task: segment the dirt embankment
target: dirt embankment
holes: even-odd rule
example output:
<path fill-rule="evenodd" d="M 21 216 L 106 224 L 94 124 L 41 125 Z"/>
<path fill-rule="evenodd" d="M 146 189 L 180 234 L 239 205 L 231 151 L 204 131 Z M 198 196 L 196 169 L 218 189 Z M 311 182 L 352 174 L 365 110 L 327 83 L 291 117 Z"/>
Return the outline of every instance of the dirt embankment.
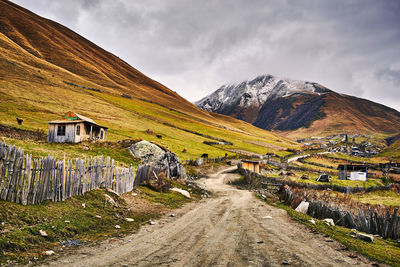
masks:
<path fill-rule="evenodd" d="M 153 225 L 144 226 L 138 234 L 128 236 L 122 239 L 112 239 L 95 246 L 82 248 L 47 264 L 57 266 L 209 266 L 280 266 L 284 264 L 299 266 L 334 266 L 371 265 L 370 261 L 364 257 L 346 249 L 340 244 L 323 235 L 310 232 L 307 228 L 292 221 L 283 210 L 265 204 L 256 199 L 251 192 L 237 189 L 226 184 L 227 180 L 237 179 L 239 175 L 226 173 L 220 171 L 206 179 L 199 180 L 199 184 L 212 192 L 212 197 L 195 203 L 191 203 L 174 212 L 176 217 L 165 216 Z"/>

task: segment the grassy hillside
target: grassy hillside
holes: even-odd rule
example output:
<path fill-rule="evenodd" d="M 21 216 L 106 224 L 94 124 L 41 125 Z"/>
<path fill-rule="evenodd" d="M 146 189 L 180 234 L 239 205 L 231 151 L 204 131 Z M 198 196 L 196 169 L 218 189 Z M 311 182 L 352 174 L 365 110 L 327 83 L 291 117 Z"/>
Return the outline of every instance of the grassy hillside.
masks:
<path fill-rule="evenodd" d="M 48 144 L 44 141 L 12 136 L 0 133 L 0 138 L 4 141 L 23 147 L 28 152 L 40 156 L 48 154 L 67 157 L 88 156 L 98 153 L 117 157 L 123 162 L 130 161 L 129 154 L 114 143 L 119 140 L 139 138 L 154 141 L 170 149 L 184 159 L 199 157 L 203 153 L 208 153 L 212 156 L 221 156 L 235 150 L 244 150 L 256 153 L 264 154 L 268 151 L 284 155 L 287 148 L 298 147 L 296 143 L 267 131 L 261 130 L 247 123 L 224 116 L 209 113 L 201 110 L 161 84 L 147 77 L 118 58 L 68 29 L 52 21 L 40 17 L 10 2 L 0 0 L 0 120 L 2 125 L 14 127 L 22 130 L 47 132 L 48 121 L 58 119 L 65 113 L 70 110 L 92 118 L 101 125 L 109 127 L 108 138 L 113 144 L 89 144 L 90 150 L 84 150 L 82 145 Z M 233 146 L 222 146 L 216 147 L 203 144 L 203 141 L 213 141 L 212 137 L 232 142 Z M 23 125 L 17 126 L 16 117 L 24 119 Z M 162 135 L 162 139 L 157 139 L 156 134 Z"/>

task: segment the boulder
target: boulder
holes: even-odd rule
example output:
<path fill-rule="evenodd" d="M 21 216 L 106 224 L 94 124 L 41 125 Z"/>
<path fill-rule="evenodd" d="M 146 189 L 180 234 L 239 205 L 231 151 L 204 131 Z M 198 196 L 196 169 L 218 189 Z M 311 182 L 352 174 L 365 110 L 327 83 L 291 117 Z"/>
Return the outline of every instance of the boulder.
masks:
<path fill-rule="evenodd" d="M 373 235 L 366 234 L 362 233 L 356 233 L 356 238 L 358 239 L 372 243 L 374 240 L 374 239 Z"/>
<path fill-rule="evenodd" d="M 305 214 L 307 214 L 309 206 L 310 203 L 305 201 L 302 201 L 297 207 L 295 210 L 295 211 Z"/>
<path fill-rule="evenodd" d="M 180 193 L 187 198 L 191 198 L 190 195 L 191 194 L 187 191 L 182 189 L 177 188 L 173 188 L 169 190 L 174 191 Z"/>
<path fill-rule="evenodd" d="M 168 178 L 176 177 L 178 178 L 185 179 L 187 178 L 186 171 L 184 167 L 180 162 L 178 157 L 174 153 L 170 152 L 166 152 L 162 158 L 156 163 L 156 166 L 158 166 L 161 168 L 167 168 L 168 170 Z"/>
<path fill-rule="evenodd" d="M 165 153 L 166 153 L 163 149 L 156 145 L 145 140 L 138 142 L 130 146 L 128 149 L 132 154 L 134 156 L 141 159 L 144 163 L 149 164 L 154 164 L 161 160 Z"/>
<path fill-rule="evenodd" d="M 314 219 L 311 219 L 307 221 L 310 222 L 310 223 L 315 225 L 316 223 Z"/>
<path fill-rule="evenodd" d="M 180 162 L 178 157 L 173 153 L 168 151 L 168 152 L 156 145 L 147 141 L 143 140 L 130 146 L 128 149 L 135 157 L 139 158 L 146 164 L 153 166 L 157 170 L 165 170 L 168 178 L 175 177 L 185 179 L 187 178 L 186 172 L 184 166 Z"/>

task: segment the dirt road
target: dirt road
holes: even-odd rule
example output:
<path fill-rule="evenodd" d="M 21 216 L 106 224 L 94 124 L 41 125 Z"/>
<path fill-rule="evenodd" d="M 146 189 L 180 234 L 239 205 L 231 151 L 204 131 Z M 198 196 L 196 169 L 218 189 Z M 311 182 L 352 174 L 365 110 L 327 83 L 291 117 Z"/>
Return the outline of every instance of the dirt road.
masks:
<path fill-rule="evenodd" d="M 165 216 L 154 225 L 144 226 L 138 233 L 122 239 L 115 239 L 109 240 L 97 246 L 87 246 L 47 264 L 57 266 L 212 266 L 278 266 L 288 264 L 298 266 L 329 266 L 372 265 L 369 260 L 351 251 L 346 251 L 342 245 L 320 234 L 310 232 L 307 228 L 292 221 L 283 210 L 265 204 L 255 198 L 251 192 L 237 189 L 224 183 L 229 179 L 235 179 L 238 175 L 219 172 L 199 182 L 208 190 L 212 192 L 212 196 L 196 203 L 191 203 L 179 210 L 175 211 L 176 217 Z"/>

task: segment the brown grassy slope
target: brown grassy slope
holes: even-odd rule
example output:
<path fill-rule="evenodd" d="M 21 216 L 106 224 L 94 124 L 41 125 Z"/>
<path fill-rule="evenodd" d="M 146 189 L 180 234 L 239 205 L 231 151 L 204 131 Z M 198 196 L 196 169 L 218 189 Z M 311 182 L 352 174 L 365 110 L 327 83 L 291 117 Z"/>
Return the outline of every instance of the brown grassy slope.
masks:
<path fill-rule="evenodd" d="M 178 95 L 159 83 L 149 78 L 114 55 L 102 49 L 86 39 L 63 26 L 50 20 L 38 16 L 29 11 L 10 2 L 2 0 L 0 3 L 0 18 L 1 32 L 17 45 L 33 55 L 37 58 L 59 67 L 86 80 L 90 81 L 107 88 L 107 91 L 120 94 L 125 93 L 133 96 L 150 100 L 185 111 L 194 111 L 207 117 L 207 114 L 196 108 L 190 103 Z"/>
<path fill-rule="evenodd" d="M 373 134 L 378 133 L 386 135 L 390 135 L 400 128 L 400 115 L 398 111 L 368 100 L 346 95 L 342 95 L 334 92 L 326 94 L 326 103 L 323 110 L 326 115 L 324 118 L 314 121 L 309 128 L 303 128 L 290 132 L 283 132 L 284 136 L 295 137 L 326 135 L 343 132 L 352 133 L 362 133 Z"/>

